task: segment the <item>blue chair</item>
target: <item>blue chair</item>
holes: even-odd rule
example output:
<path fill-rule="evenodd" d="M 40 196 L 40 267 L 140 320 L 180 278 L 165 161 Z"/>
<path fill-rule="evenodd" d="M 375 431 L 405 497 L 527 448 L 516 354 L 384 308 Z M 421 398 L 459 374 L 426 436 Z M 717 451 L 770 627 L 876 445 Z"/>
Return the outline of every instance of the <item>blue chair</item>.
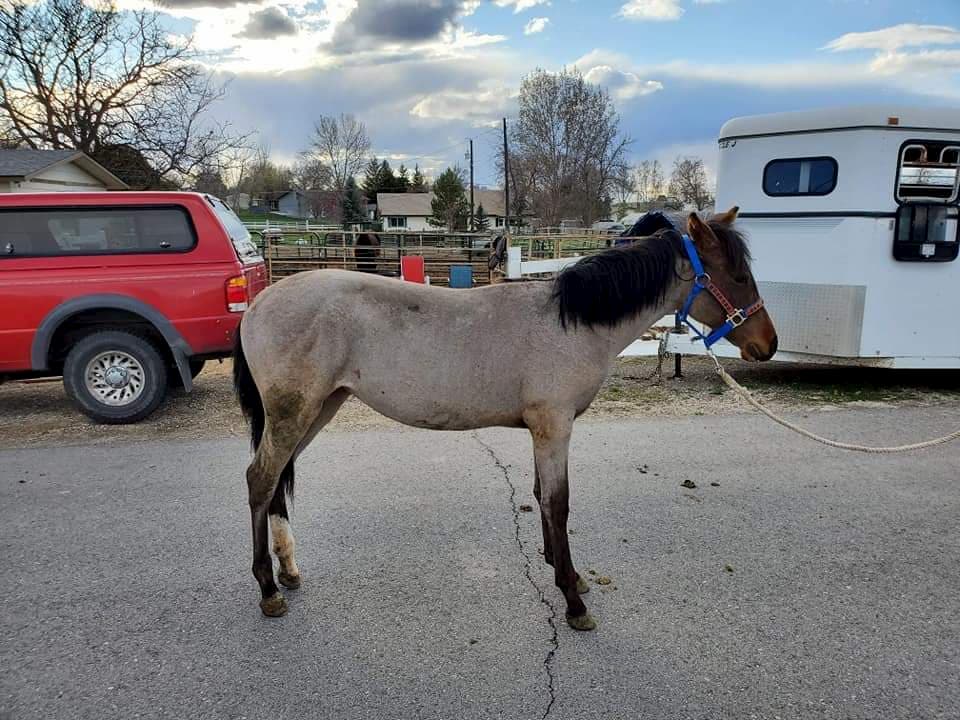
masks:
<path fill-rule="evenodd" d="M 461 289 L 473 287 L 473 269 L 472 265 L 451 265 L 450 269 L 449 284 L 449 288 Z"/>

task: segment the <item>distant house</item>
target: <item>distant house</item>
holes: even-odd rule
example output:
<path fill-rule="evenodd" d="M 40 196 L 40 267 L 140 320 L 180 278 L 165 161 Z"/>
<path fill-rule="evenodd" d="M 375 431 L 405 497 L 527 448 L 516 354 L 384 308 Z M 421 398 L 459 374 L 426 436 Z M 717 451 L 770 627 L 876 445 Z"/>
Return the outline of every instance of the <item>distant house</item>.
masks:
<path fill-rule="evenodd" d="M 249 196 L 249 209 L 254 212 L 275 213 L 298 219 L 314 219 L 338 222 L 340 214 L 340 193 L 330 190 L 304 190 L 291 189 L 280 191 L 255 193 Z"/>
<path fill-rule="evenodd" d="M 431 202 L 433 198 L 433 193 L 377 193 L 377 210 L 381 218 L 384 231 L 397 230 L 418 231 L 433 230 L 437 229 L 428 223 L 428 218 L 432 216 Z"/>
<path fill-rule="evenodd" d="M 377 193 L 377 205 L 384 231 L 395 230 L 423 231 L 438 229 L 428 223 L 428 218 L 432 216 L 432 207 L 433 193 Z M 504 226 L 505 219 L 503 190 L 474 189 L 474 212 L 482 205 L 485 215 L 489 221 L 489 228 L 500 228 Z M 530 216 L 524 215 L 525 220 Z M 469 191 L 466 198 L 469 200 Z"/>
<path fill-rule="evenodd" d="M 19 149 L 0 149 L 0 192 L 78 192 L 128 189 L 128 185 L 83 153 L 75 150 L 40 150 Z"/>
<path fill-rule="evenodd" d="M 299 190 L 291 189 L 279 191 L 264 192 L 253 194 L 250 199 L 250 210 L 281 214 L 292 218 L 303 219 L 313 217 L 307 195 Z"/>

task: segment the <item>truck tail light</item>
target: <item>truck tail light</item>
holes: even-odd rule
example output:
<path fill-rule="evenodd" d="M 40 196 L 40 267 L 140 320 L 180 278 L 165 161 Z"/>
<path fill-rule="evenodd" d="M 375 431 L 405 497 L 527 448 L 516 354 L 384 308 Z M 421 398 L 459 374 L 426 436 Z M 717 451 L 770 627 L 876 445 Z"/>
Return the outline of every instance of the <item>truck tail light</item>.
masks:
<path fill-rule="evenodd" d="M 226 284 L 226 299 L 227 307 L 230 312 L 242 312 L 247 310 L 249 304 L 248 285 L 246 277 L 241 275 L 229 279 Z"/>

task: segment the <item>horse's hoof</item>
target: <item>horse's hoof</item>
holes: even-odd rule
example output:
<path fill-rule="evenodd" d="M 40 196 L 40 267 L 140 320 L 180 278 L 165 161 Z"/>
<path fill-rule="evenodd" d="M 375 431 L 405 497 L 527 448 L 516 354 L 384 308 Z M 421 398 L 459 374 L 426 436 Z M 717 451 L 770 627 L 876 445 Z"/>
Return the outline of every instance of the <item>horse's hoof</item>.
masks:
<path fill-rule="evenodd" d="M 264 615 L 270 617 L 278 617 L 282 616 L 286 613 L 288 608 L 286 600 L 283 595 L 278 592 L 268 598 L 265 598 L 260 601 L 260 606 Z"/>
<path fill-rule="evenodd" d="M 295 575 L 287 574 L 283 572 L 279 572 L 277 578 L 281 585 L 289 589 L 298 589 L 301 585 L 301 576 L 299 573 Z"/>
<path fill-rule="evenodd" d="M 591 631 L 597 628 L 597 622 L 587 611 L 583 615 L 577 616 L 566 615 L 566 619 L 569 626 L 574 629 L 580 631 Z"/>
<path fill-rule="evenodd" d="M 578 576 L 576 584 L 576 589 L 579 594 L 585 594 L 590 591 L 590 587 L 587 581 L 582 578 L 583 577 Z"/>

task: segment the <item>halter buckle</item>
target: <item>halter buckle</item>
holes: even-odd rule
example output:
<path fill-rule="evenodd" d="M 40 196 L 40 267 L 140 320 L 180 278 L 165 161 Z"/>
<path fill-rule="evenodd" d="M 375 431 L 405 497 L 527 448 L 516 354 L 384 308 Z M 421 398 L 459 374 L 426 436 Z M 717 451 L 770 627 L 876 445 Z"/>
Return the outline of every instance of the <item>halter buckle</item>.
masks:
<path fill-rule="evenodd" d="M 696 276 L 694 279 L 695 284 L 702 289 L 707 289 L 710 285 L 712 281 L 711 277 L 708 273 L 704 272 Z"/>
<path fill-rule="evenodd" d="M 728 316 L 727 321 L 730 322 L 733 328 L 736 328 L 743 324 L 747 319 L 748 316 L 745 314 L 743 309 L 737 309 L 734 313 Z"/>

